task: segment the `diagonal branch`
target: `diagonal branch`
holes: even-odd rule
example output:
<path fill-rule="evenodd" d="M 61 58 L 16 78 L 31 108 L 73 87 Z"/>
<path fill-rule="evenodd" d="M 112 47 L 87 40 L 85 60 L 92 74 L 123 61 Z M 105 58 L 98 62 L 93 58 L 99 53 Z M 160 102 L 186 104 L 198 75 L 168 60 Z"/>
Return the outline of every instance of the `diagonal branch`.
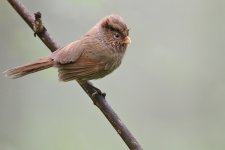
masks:
<path fill-rule="evenodd" d="M 89 96 L 92 100 L 93 102 L 102 112 L 114 128 L 124 141 L 129 148 L 131 150 L 142 150 L 141 146 L 132 134 L 128 129 L 123 123 L 118 116 L 107 102 L 103 95 L 96 94 L 96 92 L 91 83 L 89 81 L 84 84 L 80 84 L 80 85 L 83 89 Z M 23 4 L 18 0 L 8 0 L 8 1 L 17 12 L 31 28 L 33 30 L 34 17 L 30 14 Z M 38 36 L 42 41 L 52 52 L 58 49 L 59 48 L 58 44 L 54 41 L 47 31 L 44 32 L 40 34 L 37 33 Z"/>

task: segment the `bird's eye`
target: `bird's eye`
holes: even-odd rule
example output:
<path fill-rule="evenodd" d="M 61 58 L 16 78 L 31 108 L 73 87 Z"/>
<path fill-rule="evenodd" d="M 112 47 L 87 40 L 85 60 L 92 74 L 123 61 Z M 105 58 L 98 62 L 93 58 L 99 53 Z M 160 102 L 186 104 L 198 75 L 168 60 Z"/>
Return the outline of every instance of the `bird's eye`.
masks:
<path fill-rule="evenodd" d="M 120 38 L 120 34 L 119 33 L 115 33 L 114 36 L 116 38 Z"/>

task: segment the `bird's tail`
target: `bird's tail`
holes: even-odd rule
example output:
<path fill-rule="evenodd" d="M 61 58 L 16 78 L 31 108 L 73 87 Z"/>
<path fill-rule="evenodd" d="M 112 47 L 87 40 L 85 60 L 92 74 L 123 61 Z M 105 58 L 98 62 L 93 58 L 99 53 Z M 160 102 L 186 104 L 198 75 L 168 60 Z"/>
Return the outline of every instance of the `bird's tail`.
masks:
<path fill-rule="evenodd" d="M 52 67 L 54 64 L 53 60 L 51 58 L 45 57 L 47 58 L 43 58 L 36 61 L 32 63 L 21 66 L 16 67 L 5 71 L 4 74 L 8 77 L 10 77 L 14 79 L 17 78 L 39 71 Z"/>

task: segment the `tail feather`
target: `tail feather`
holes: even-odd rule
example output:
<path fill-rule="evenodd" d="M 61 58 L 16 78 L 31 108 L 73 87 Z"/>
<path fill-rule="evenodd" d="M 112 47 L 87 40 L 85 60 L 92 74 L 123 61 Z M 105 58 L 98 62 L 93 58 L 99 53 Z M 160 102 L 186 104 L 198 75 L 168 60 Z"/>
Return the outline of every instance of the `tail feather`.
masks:
<path fill-rule="evenodd" d="M 52 59 L 47 57 L 48 58 L 43 58 L 36 61 L 32 63 L 21 66 L 16 67 L 5 71 L 4 74 L 8 77 L 13 78 L 13 79 L 21 77 L 29 74 L 32 73 L 46 69 L 52 67 L 54 63 Z"/>

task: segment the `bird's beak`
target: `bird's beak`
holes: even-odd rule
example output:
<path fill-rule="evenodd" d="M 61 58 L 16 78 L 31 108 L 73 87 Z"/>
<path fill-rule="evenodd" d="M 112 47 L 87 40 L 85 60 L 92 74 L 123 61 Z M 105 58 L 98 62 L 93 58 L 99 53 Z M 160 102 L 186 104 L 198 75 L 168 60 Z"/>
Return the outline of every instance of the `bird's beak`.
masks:
<path fill-rule="evenodd" d="M 126 36 L 123 42 L 125 44 L 130 44 L 131 42 L 131 40 L 129 36 Z"/>

